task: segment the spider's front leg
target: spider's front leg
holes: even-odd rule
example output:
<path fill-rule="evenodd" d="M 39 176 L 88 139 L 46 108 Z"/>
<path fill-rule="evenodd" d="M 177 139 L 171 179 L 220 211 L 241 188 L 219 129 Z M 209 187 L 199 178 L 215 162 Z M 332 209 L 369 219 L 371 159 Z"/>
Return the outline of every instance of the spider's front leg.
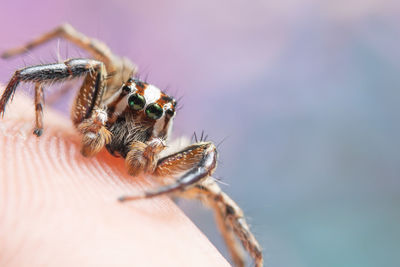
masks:
<path fill-rule="evenodd" d="M 164 140 L 157 138 L 155 138 L 145 143 L 138 141 L 134 141 L 131 145 L 130 151 L 128 153 L 125 160 L 126 166 L 130 175 L 134 176 L 138 175 L 142 173 L 153 173 L 157 166 L 158 158 L 159 153 L 166 147 Z"/>
<path fill-rule="evenodd" d="M 105 126 L 107 119 L 107 114 L 105 110 L 99 109 L 93 110 L 93 112 L 91 117 L 82 121 L 82 122 L 77 125 L 78 130 L 82 133 L 82 147 L 81 152 L 84 156 L 89 157 L 93 156 L 99 152 L 106 144 L 110 143 L 112 136 Z"/>
<path fill-rule="evenodd" d="M 242 244 L 254 259 L 257 267 L 263 266 L 263 261 L 261 249 L 257 241 L 249 229 L 241 209 L 233 200 L 226 195 L 214 181 L 211 175 L 216 167 L 217 152 L 215 146 L 210 142 L 201 142 L 189 146 L 181 151 L 158 160 L 157 164 L 154 169 L 151 168 L 147 171 L 160 179 L 162 183 L 163 178 L 170 177 L 180 177 L 170 184 L 167 184 L 153 190 L 144 192 L 138 195 L 132 196 L 123 196 L 118 200 L 123 201 L 154 197 L 165 194 L 171 194 L 180 196 L 186 198 L 199 199 L 214 210 L 215 216 L 220 230 L 231 254 L 236 266 L 244 266 L 244 256 L 241 248 L 237 242 L 236 237 L 240 240 Z M 135 168 L 139 166 L 143 166 L 146 161 L 137 156 L 141 155 L 137 152 L 132 152 L 131 161 L 136 163 Z M 142 167 L 141 171 L 146 170 Z M 130 165 L 128 161 L 128 169 Z"/>
<path fill-rule="evenodd" d="M 137 144 L 128 154 L 127 159 L 128 170 L 135 170 L 139 169 L 139 171 L 130 171 L 131 174 L 136 174 L 140 172 L 146 172 L 156 177 L 164 178 L 165 177 L 175 177 L 180 176 L 172 184 L 168 184 L 155 189 L 155 190 L 143 192 L 142 194 L 134 196 L 124 196 L 119 199 L 122 201 L 145 198 L 149 198 L 165 194 L 169 194 L 179 192 L 183 192 L 205 178 L 211 175 L 215 168 L 217 156 L 216 147 L 210 142 L 201 142 L 189 146 L 181 151 L 157 160 L 157 152 L 148 154 L 153 158 L 145 157 L 139 157 L 141 152 L 142 156 L 145 148 L 138 148 Z"/>
<path fill-rule="evenodd" d="M 0 115 L 4 115 L 6 106 L 14 94 L 20 82 L 26 82 L 35 83 L 35 104 L 36 118 L 34 134 L 40 136 L 43 130 L 42 116 L 43 104 L 43 89 L 44 85 L 55 82 L 61 82 L 67 79 L 77 78 L 82 76 L 86 77 L 77 95 L 72 111 L 72 119 L 74 124 L 83 135 L 83 142 L 82 153 L 86 156 L 90 156 L 96 154 L 104 145 L 110 141 L 111 135 L 109 131 L 104 126 L 107 119 L 106 113 L 102 107 L 102 100 L 105 89 L 105 78 L 107 74 L 104 64 L 102 62 L 90 59 L 71 59 L 60 63 L 41 65 L 24 68 L 16 71 L 7 86 L 3 94 L 0 99 Z"/>

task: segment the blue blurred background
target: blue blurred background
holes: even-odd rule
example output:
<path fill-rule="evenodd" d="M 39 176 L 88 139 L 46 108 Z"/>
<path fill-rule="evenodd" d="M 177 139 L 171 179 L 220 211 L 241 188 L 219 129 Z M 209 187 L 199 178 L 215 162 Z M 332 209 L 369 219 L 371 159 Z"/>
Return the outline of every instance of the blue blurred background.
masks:
<path fill-rule="evenodd" d="M 103 40 L 117 53 L 128 57 L 138 64 L 143 75 L 149 75 L 148 81 L 162 88 L 168 87 L 182 97 L 183 107 L 176 119 L 174 136 L 187 135 L 204 130 L 216 144 L 227 137 L 220 147 L 220 163 L 216 176 L 230 185 L 222 187 L 241 205 L 264 249 L 267 265 L 271 267 L 336 266 L 351 267 L 400 266 L 400 184 L 399 180 L 400 118 L 400 2 L 372 0 L 334 1 L 301 0 L 285 1 L 241 1 L 237 0 L 169 1 L 96 0 L 44 1 L 1 0 L 0 50 L 18 45 L 64 22 L 68 22 L 87 35 Z M 71 44 L 62 41 L 52 43 L 21 58 L 0 62 L 0 81 L 5 83 L 16 68 L 43 62 L 54 62 L 59 49 L 62 58 L 83 54 Z M 193 203 L 182 202 L 181 206 L 206 233 L 223 254 L 227 256 L 222 240 L 218 235 L 210 212 Z M 66 104 L 58 103 L 60 109 L 66 111 Z"/>

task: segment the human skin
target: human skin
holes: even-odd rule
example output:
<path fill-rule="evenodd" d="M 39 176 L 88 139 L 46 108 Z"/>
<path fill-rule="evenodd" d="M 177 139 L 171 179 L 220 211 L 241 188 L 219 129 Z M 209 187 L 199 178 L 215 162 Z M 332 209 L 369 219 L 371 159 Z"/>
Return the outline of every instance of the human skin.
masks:
<path fill-rule="evenodd" d="M 45 107 L 43 135 L 39 138 L 32 134 L 34 118 L 34 108 L 32 99 L 17 94 L 13 102 L 8 105 L 4 119 L 0 120 L 0 266 L 230 266 L 209 241 L 168 197 L 161 197 L 124 203 L 117 202 L 117 198 L 122 195 L 138 192 L 157 184 L 149 177 L 132 177 L 127 174 L 123 159 L 111 156 L 107 151 L 103 151 L 93 158 L 85 158 L 80 153 L 79 138 L 69 119 Z"/>

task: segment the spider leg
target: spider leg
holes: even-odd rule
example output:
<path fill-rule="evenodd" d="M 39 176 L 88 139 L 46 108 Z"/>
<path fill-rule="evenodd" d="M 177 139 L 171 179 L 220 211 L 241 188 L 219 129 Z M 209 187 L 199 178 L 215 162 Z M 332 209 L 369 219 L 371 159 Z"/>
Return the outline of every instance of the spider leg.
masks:
<path fill-rule="evenodd" d="M 210 142 L 201 142 L 189 146 L 181 151 L 159 159 L 154 169 L 147 169 L 148 172 L 163 180 L 164 185 L 149 191 L 136 195 L 119 197 L 120 201 L 134 200 L 138 199 L 149 198 L 165 194 L 172 194 L 187 198 L 196 198 L 201 200 L 214 210 L 217 223 L 234 261 L 237 266 L 244 266 L 244 258 L 242 249 L 236 241 L 236 237 L 240 240 L 242 244 L 254 259 L 257 267 L 263 266 L 263 262 L 261 248 L 251 232 L 244 218 L 243 212 L 236 203 L 223 192 L 210 176 L 216 167 L 216 160 L 217 154 L 215 146 Z M 148 157 L 143 157 L 143 151 L 148 148 L 143 142 L 141 147 L 136 144 L 128 154 L 127 159 L 128 171 L 132 165 L 134 170 L 146 171 L 144 166 L 148 165 Z M 165 177 L 180 177 L 171 183 L 165 181 Z M 137 172 L 132 172 L 132 174 L 137 174 Z"/>
<path fill-rule="evenodd" d="M 130 151 L 127 153 L 125 161 L 127 169 L 129 174 L 135 176 L 141 173 L 145 172 L 149 173 L 153 173 L 157 165 L 157 157 L 160 152 L 166 147 L 165 142 L 161 139 L 155 138 L 148 142 L 144 143 L 139 141 L 134 141 L 131 145 Z"/>
<path fill-rule="evenodd" d="M 245 266 L 245 263 L 243 250 L 239 243 L 236 240 L 235 234 L 232 228 L 229 224 L 225 219 L 224 213 L 216 203 L 213 204 L 209 203 L 209 208 L 213 209 L 216 222 L 219 230 L 224 240 L 230 254 L 233 262 L 236 266 L 241 267 Z"/>
<path fill-rule="evenodd" d="M 15 73 L 8 84 L 0 100 L 0 115 L 4 115 L 6 105 L 10 100 L 14 94 L 16 89 L 20 82 L 35 82 L 35 97 L 36 117 L 35 134 L 39 136 L 42 131 L 42 120 L 43 84 L 54 82 L 60 82 L 67 79 L 76 78 L 81 76 L 85 76 L 84 81 L 77 95 L 73 109 L 72 116 L 72 120 L 74 124 L 83 135 L 83 143 L 82 154 L 90 156 L 98 152 L 111 138 L 110 134 L 104 126 L 107 119 L 107 115 L 100 105 L 101 105 L 105 87 L 105 79 L 107 72 L 102 62 L 90 59 L 70 59 L 61 63 L 33 66 L 18 70 Z"/>
<path fill-rule="evenodd" d="M 103 43 L 95 39 L 90 38 L 74 29 L 70 24 L 66 23 L 59 26 L 52 30 L 48 32 L 43 34 L 29 42 L 21 46 L 10 49 L 2 53 L 1 57 L 6 59 L 26 52 L 35 48 L 52 40 L 53 39 L 62 37 L 68 40 L 76 45 L 81 48 L 89 52 L 92 56 L 106 64 L 112 64 L 115 57 L 116 57 L 107 46 Z"/>
<path fill-rule="evenodd" d="M 104 63 L 108 73 L 113 75 L 107 83 L 108 87 L 118 87 L 121 83 L 121 81 L 126 81 L 129 77 L 137 72 L 137 67 L 129 59 L 117 56 L 113 53 L 106 44 L 94 38 L 90 38 L 74 29 L 71 25 L 66 23 L 61 25 L 54 29 L 21 46 L 6 51 L 1 54 L 1 58 L 7 58 L 24 53 L 56 38 L 65 38 L 79 47 L 89 52 L 95 59 Z"/>
<path fill-rule="evenodd" d="M 36 83 L 35 86 L 35 128 L 33 133 L 37 136 L 40 137 L 43 131 L 43 106 L 44 102 L 43 85 L 40 83 Z"/>
<path fill-rule="evenodd" d="M 154 176 L 165 177 L 173 177 L 180 176 L 173 183 L 161 186 L 152 190 L 144 192 L 139 195 L 131 196 L 124 196 L 118 199 L 121 201 L 155 197 L 161 195 L 175 193 L 178 191 L 184 191 L 208 176 L 212 174 L 216 166 L 217 153 L 214 145 L 210 142 L 200 142 L 192 145 L 177 153 L 159 159 L 153 173 Z"/>
<path fill-rule="evenodd" d="M 0 100 L 0 114 L 4 115 L 6 105 L 12 98 L 20 82 L 31 82 L 36 83 L 36 90 L 43 84 L 54 82 L 60 82 L 64 80 L 78 77 L 86 75 L 84 83 L 81 89 L 83 91 L 91 91 L 86 94 L 90 97 L 84 102 L 85 97 L 77 98 L 81 101 L 79 104 L 83 105 L 85 109 L 75 115 L 74 122 L 90 117 L 90 113 L 93 108 L 89 105 L 92 99 L 95 100 L 94 105 L 99 103 L 104 90 L 104 77 L 106 74 L 103 63 L 89 59 L 71 59 L 60 63 L 41 65 L 27 67 L 16 71 L 7 86 Z"/>
<path fill-rule="evenodd" d="M 224 239 L 233 260 L 236 266 L 244 266 L 245 262 L 243 252 L 235 237 L 239 239 L 245 249 L 247 250 L 254 260 L 257 267 L 263 266 L 263 260 L 261 247 L 251 232 L 244 216 L 243 212 L 237 204 L 225 193 L 221 189 L 211 176 L 187 191 L 180 194 L 181 197 L 190 198 L 196 198 L 201 200 L 205 204 L 214 210 L 214 212 L 218 227 Z"/>

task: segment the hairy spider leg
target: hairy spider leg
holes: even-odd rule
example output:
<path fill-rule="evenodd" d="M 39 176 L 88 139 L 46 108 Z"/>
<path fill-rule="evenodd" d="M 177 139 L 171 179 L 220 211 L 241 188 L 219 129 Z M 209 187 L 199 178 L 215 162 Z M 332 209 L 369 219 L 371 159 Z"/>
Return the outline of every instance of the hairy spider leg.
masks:
<path fill-rule="evenodd" d="M 173 183 L 161 186 L 152 190 L 143 192 L 139 195 L 131 196 L 123 196 L 118 199 L 121 201 L 131 200 L 155 197 L 161 195 L 174 193 L 178 191 L 183 191 L 210 175 L 211 175 L 216 167 L 217 154 L 215 146 L 210 142 L 202 142 L 190 146 L 181 151 L 162 158 L 158 160 L 155 170 L 152 174 L 156 177 L 175 177 L 181 175 Z"/>
<path fill-rule="evenodd" d="M 254 258 L 257 267 L 262 266 L 263 262 L 261 249 L 257 241 L 250 231 L 245 219 L 242 211 L 236 203 L 224 193 L 214 181 L 211 175 L 216 167 L 217 152 L 213 143 L 209 142 L 203 142 L 194 144 L 178 152 L 165 157 L 158 160 L 157 165 L 154 170 L 153 175 L 162 179 L 166 177 L 180 177 L 173 182 L 145 192 L 137 195 L 127 196 L 123 196 L 118 199 L 122 201 L 134 200 L 154 197 L 166 194 L 178 195 L 187 198 L 196 198 L 201 200 L 214 210 L 215 216 L 220 230 L 225 240 L 234 261 L 237 266 L 244 266 L 244 256 L 241 249 L 236 242 L 235 236 L 238 238 L 249 253 Z M 135 156 L 129 159 L 129 152 L 127 157 L 128 163 L 135 164 L 135 169 L 138 169 L 138 165 L 146 165 L 146 160 L 138 161 L 139 156 L 137 152 L 134 148 Z M 147 148 L 143 147 L 137 150 L 143 151 Z"/>
<path fill-rule="evenodd" d="M 106 143 L 110 141 L 110 134 L 104 126 L 108 116 L 101 105 L 105 87 L 105 79 L 107 72 L 103 63 L 99 61 L 91 59 L 71 59 L 60 63 L 41 65 L 24 68 L 16 71 L 7 86 L 0 100 L 0 115 L 4 116 L 5 109 L 7 104 L 14 94 L 19 83 L 22 82 L 31 82 L 35 83 L 35 95 L 36 113 L 37 121 L 35 127 L 35 134 L 40 136 L 41 132 L 41 119 L 43 92 L 43 84 L 55 82 L 60 82 L 67 79 L 76 78 L 81 76 L 85 76 L 84 81 L 77 95 L 73 109 L 72 120 L 74 124 L 83 135 L 83 144 L 82 151 L 84 155 L 90 156 L 98 152 Z"/>
<path fill-rule="evenodd" d="M 34 131 L 33 133 L 38 137 L 42 135 L 43 129 L 43 110 L 44 100 L 43 85 L 40 83 L 36 83 L 35 86 L 35 99 L 34 97 L 35 105 L 35 126 Z"/>
<path fill-rule="evenodd" d="M 245 267 L 245 258 L 244 253 L 242 248 L 237 241 L 235 234 L 232 227 L 226 219 L 224 211 L 217 202 L 212 202 L 211 200 L 203 200 L 204 197 L 197 195 L 197 197 L 202 200 L 202 202 L 209 206 L 214 212 L 214 215 L 217 226 L 225 242 L 227 248 L 235 265 L 239 267 Z"/>
<path fill-rule="evenodd" d="M 21 46 L 7 50 L 1 54 L 1 58 L 9 58 L 24 53 L 56 38 L 64 38 L 90 53 L 95 59 L 104 63 L 106 67 L 107 73 L 112 76 L 107 81 L 107 86 L 109 89 L 106 93 L 106 97 L 110 96 L 114 90 L 118 88 L 122 82 L 127 80 L 131 76 L 136 74 L 138 69 L 137 66 L 128 59 L 124 57 L 120 57 L 112 53 L 108 46 L 102 42 L 94 38 L 90 38 L 74 29 L 70 24 L 65 23 L 27 43 Z"/>
<path fill-rule="evenodd" d="M 207 179 L 199 183 L 194 187 L 182 193 L 181 196 L 187 198 L 196 198 L 201 200 L 205 204 L 214 210 L 214 214 L 217 222 L 218 227 L 221 232 L 229 251 L 236 266 L 244 266 L 245 262 L 243 252 L 236 240 L 235 236 L 239 239 L 243 246 L 253 258 L 257 267 L 263 266 L 263 259 L 261 247 L 251 232 L 247 223 L 244 217 L 244 213 L 236 203 L 225 193 L 221 189 L 212 177 L 208 177 Z"/>

